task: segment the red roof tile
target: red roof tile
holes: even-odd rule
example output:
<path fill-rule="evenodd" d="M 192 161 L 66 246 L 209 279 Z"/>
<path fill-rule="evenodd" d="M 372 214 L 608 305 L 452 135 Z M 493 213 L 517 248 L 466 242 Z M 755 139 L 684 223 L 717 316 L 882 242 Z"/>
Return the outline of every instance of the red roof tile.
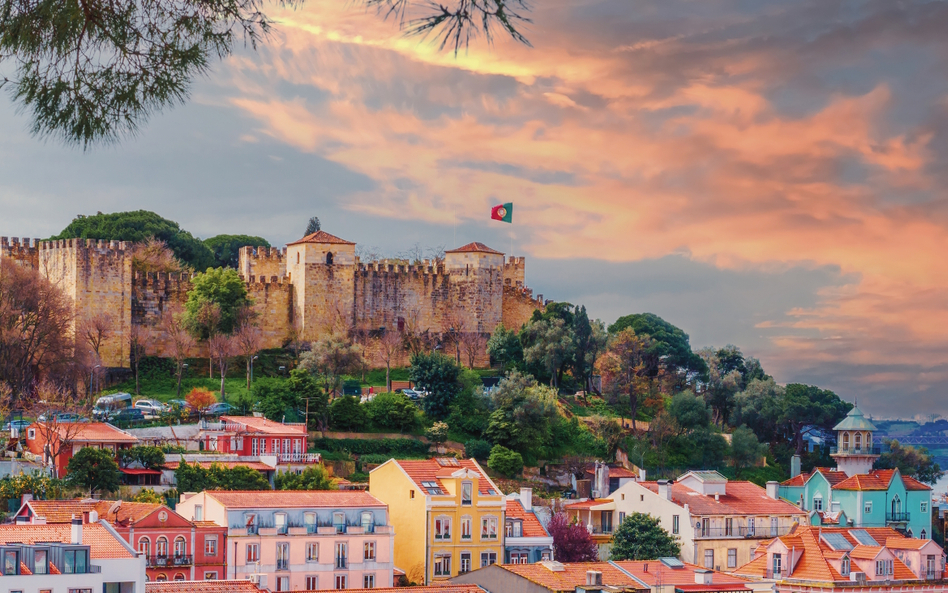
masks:
<path fill-rule="evenodd" d="M 673 569 L 656 560 L 649 561 L 619 561 L 615 563 L 649 586 L 664 585 L 673 585 L 677 588 L 695 585 L 695 570 L 706 570 L 694 564 L 684 563 L 684 568 Z M 726 591 L 741 589 L 746 582 L 745 580 L 726 573 L 714 572 L 711 585 L 699 585 L 711 588 L 699 590 Z"/>
<path fill-rule="evenodd" d="M 582 510 L 589 509 L 595 506 L 616 502 L 611 499 L 588 499 L 564 505 L 564 509 L 569 510 Z"/>
<path fill-rule="evenodd" d="M 506 504 L 506 517 L 512 519 L 518 519 L 522 521 L 522 531 L 523 537 L 549 537 L 549 533 L 542 525 L 534 512 L 527 512 L 523 507 L 519 500 L 507 499 Z"/>
<path fill-rule="evenodd" d="M 474 584 L 442 583 L 444 584 L 435 583 L 427 586 L 399 587 L 390 588 L 354 589 L 345 589 L 351 593 L 454 593 L 484 593 L 485 590 Z"/>
<path fill-rule="evenodd" d="M 491 248 L 480 242 L 472 242 L 470 243 L 458 248 L 446 251 L 445 253 L 447 253 L 481 252 L 502 255 L 502 253 Z"/>
<path fill-rule="evenodd" d="M 138 443 L 138 438 L 125 431 L 121 430 L 110 424 L 101 422 L 90 422 L 86 423 L 60 423 L 55 427 L 61 438 L 66 437 L 69 442 L 95 442 L 118 443 Z M 35 422 L 32 426 L 38 426 Z"/>
<path fill-rule="evenodd" d="M 69 543 L 71 539 L 71 525 L 67 524 L 39 525 L 25 524 L 16 524 L 12 525 L 0 525 L 0 543 L 22 543 L 26 544 L 56 542 Z M 82 544 L 90 546 L 90 556 L 94 559 L 111 559 L 131 558 L 135 556 L 124 546 L 122 541 L 113 536 L 105 527 L 96 523 L 83 525 Z"/>
<path fill-rule="evenodd" d="M 74 516 L 81 517 L 84 513 L 94 511 L 98 514 L 99 518 L 113 524 L 134 523 L 160 509 L 164 509 L 170 513 L 175 512 L 161 504 L 120 501 L 79 499 L 69 500 L 34 500 L 27 503 L 37 517 L 43 517 L 48 524 L 57 524 L 70 523 Z"/>
<path fill-rule="evenodd" d="M 503 565 L 502 568 L 532 582 L 540 585 L 552 591 L 574 591 L 577 586 L 586 584 L 586 572 L 590 570 L 599 571 L 602 575 L 602 581 L 604 585 L 618 586 L 632 586 L 636 588 L 641 588 L 641 584 L 611 564 L 604 562 L 572 563 L 554 563 L 542 562 L 533 564 L 513 564 Z M 562 567 L 562 570 L 551 570 L 548 566 Z M 694 575 L 691 572 L 691 582 L 694 583 Z"/>
<path fill-rule="evenodd" d="M 305 425 L 303 423 L 295 424 L 286 424 L 273 421 L 263 417 L 241 416 L 226 416 L 221 416 L 221 421 L 227 424 L 239 424 L 246 427 L 245 432 L 254 433 L 263 433 L 272 435 L 303 436 L 307 434 Z"/>
<path fill-rule="evenodd" d="M 371 507 L 382 507 L 386 505 L 367 492 L 358 490 L 332 491 L 207 491 L 206 494 L 218 501 L 227 508 L 274 508 L 327 507 L 331 508 L 354 507 L 362 508 Z"/>
<path fill-rule="evenodd" d="M 298 240 L 288 244 L 289 245 L 293 245 L 306 243 L 337 244 L 354 245 L 355 243 L 347 241 L 321 230 L 304 237 Z"/>
<path fill-rule="evenodd" d="M 428 490 L 423 486 L 421 482 L 436 482 L 443 492 L 447 491 L 441 479 L 461 469 L 473 470 L 480 476 L 478 489 L 480 495 L 491 495 L 489 491 L 493 490 L 494 494 L 500 496 L 500 491 L 490 479 L 475 460 L 471 459 L 457 460 L 458 465 L 444 466 L 440 464 L 438 459 L 429 459 L 427 460 L 392 460 L 398 464 L 423 492 L 427 494 Z"/>
<path fill-rule="evenodd" d="M 150 581 L 145 583 L 145 593 L 256 593 L 262 590 L 249 580 L 212 580 L 190 581 L 166 581 L 160 582 Z"/>
<path fill-rule="evenodd" d="M 728 481 L 726 485 L 726 494 L 720 496 L 718 501 L 713 495 L 703 495 L 679 483 L 672 483 L 672 498 L 675 503 L 681 505 L 688 504 L 692 514 L 697 515 L 806 515 L 805 511 L 787 502 L 768 497 L 765 489 L 747 481 Z M 653 492 L 658 493 L 658 482 L 651 481 L 639 483 Z"/>

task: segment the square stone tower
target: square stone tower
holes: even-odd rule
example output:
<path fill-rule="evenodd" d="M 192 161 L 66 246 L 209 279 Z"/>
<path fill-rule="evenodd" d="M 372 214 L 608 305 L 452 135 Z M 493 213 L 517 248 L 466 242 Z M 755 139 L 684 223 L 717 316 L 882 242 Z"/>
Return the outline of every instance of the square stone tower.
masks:
<path fill-rule="evenodd" d="M 302 329 L 303 339 L 312 341 L 333 332 L 344 332 L 352 325 L 354 296 L 353 291 L 356 264 L 355 243 L 341 239 L 323 231 L 319 231 L 287 245 L 285 264 L 292 288 L 292 300 L 294 321 Z"/>
<path fill-rule="evenodd" d="M 445 270 L 449 275 L 454 291 L 452 306 L 463 312 L 464 317 L 470 321 L 470 326 L 465 331 L 484 333 L 491 333 L 503 320 L 503 294 L 505 267 L 505 255 L 479 242 L 473 242 L 461 247 L 445 252 Z"/>

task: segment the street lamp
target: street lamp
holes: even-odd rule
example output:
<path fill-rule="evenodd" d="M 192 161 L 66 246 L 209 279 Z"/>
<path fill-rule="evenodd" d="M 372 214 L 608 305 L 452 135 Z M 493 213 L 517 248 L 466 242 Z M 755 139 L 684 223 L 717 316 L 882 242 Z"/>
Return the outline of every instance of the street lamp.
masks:
<path fill-rule="evenodd" d="M 252 384 L 253 378 L 253 361 L 257 359 L 259 357 L 255 355 L 250 360 L 250 381 Z"/>
<path fill-rule="evenodd" d="M 89 395 L 94 396 L 96 390 L 95 389 L 93 383 L 94 383 L 96 372 L 95 374 L 96 369 L 100 368 L 102 365 L 95 365 L 92 369 L 90 373 L 90 391 L 93 392 Z M 90 401 L 92 400 L 90 396 Z"/>

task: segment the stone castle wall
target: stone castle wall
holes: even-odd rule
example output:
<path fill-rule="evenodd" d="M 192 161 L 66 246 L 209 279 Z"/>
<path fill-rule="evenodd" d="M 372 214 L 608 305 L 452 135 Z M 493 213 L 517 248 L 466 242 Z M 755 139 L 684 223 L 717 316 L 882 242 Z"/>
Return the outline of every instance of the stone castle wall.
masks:
<path fill-rule="evenodd" d="M 504 258 L 503 254 L 451 253 L 441 266 L 428 261 L 418 266 L 394 265 L 386 262 L 360 263 L 354 255 L 354 245 L 303 245 L 286 248 L 241 248 L 238 269 L 244 279 L 263 334 L 263 348 L 277 348 L 285 344 L 296 327 L 306 340 L 314 340 L 327 333 L 344 328 L 366 335 L 379 329 L 428 331 L 433 337 L 448 333 L 456 324 L 465 332 L 478 332 L 486 338 L 500 323 L 517 330 L 544 302 L 524 286 L 525 258 Z M 132 272 L 130 246 L 125 243 L 76 239 L 53 241 L 40 241 L 0 238 L 0 257 L 37 270 L 61 288 L 74 301 L 77 321 L 103 312 L 112 318 L 113 331 L 100 350 L 104 366 L 129 367 L 129 338 L 133 325 L 140 332 L 146 355 L 169 356 L 172 350 L 165 323 L 168 316 L 182 313 L 192 279 L 186 274 Z M 189 355 L 206 356 L 206 345 L 198 343 Z M 379 359 L 370 339 L 365 350 L 371 361 Z M 485 350 L 478 355 L 478 364 L 488 364 Z M 445 354 L 454 354 L 454 345 L 448 342 Z M 398 366 L 407 363 L 407 355 L 399 355 Z M 333 255 L 331 265 L 325 258 L 330 251 Z"/>

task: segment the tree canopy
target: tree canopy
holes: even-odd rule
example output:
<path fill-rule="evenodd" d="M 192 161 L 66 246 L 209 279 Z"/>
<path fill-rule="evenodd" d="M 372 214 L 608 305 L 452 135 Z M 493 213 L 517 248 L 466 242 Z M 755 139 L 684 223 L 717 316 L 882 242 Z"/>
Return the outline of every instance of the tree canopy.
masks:
<path fill-rule="evenodd" d="M 88 447 L 83 447 L 69 461 L 67 468 L 67 481 L 74 485 L 89 489 L 91 495 L 98 491 L 115 492 L 120 486 L 120 472 L 119 467 L 114 458 L 111 450 Z"/>
<path fill-rule="evenodd" d="M 944 473 L 926 448 L 903 445 L 896 440 L 888 441 L 889 449 L 882 454 L 874 466 L 878 469 L 898 469 L 903 475 L 912 477 L 924 483 L 934 485 Z"/>
<path fill-rule="evenodd" d="M 214 259 L 213 267 L 220 267 L 237 268 L 240 248 L 245 246 L 256 247 L 270 247 L 270 243 L 265 239 L 256 236 L 242 235 L 230 235 L 222 234 L 204 240 L 204 245 L 212 252 Z"/>
<path fill-rule="evenodd" d="M 658 518 L 638 512 L 634 512 L 626 517 L 614 532 L 610 559 L 614 561 L 633 560 L 651 560 L 666 557 L 678 557 L 680 553 L 680 545 L 678 541 L 663 529 Z"/>
<path fill-rule="evenodd" d="M 645 355 L 646 373 L 653 377 L 658 374 L 661 364 L 670 369 L 678 370 L 687 375 L 703 375 L 708 371 L 704 361 L 692 351 L 689 341 L 689 336 L 684 331 L 652 313 L 632 314 L 621 317 L 607 328 L 610 334 L 616 334 L 629 327 L 639 336 L 647 336 L 651 341 Z"/>
<path fill-rule="evenodd" d="M 192 334 L 204 340 L 218 333 L 230 334 L 236 329 L 240 316 L 250 304 L 247 294 L 246 286 L 234 269 L 210 268 L 205 273 L 195 275 L 185 305 L 185 322 Z"/>
<path fill-rule="evenodd" d="M 275 488 L 278 490 L 337 490 L 336 482 L 322 465 L 311 465 L 299 473 L 288 471 L 278 473 L 275 478 Z"/>
<path fill-rule="evenodd" d="M 598 554 L 597 547 L 585 525 L 570 520 L 566 513 L 560 512 L 552 516 L 547 525 L 547 529 L 553 540 L 555 559 L 560 562 L 592 562 L 598 560 Z"/>
<path fill-rule="evenodd" d="M 446 418 L 450 411 L 450 407 L 461 388 L 459 378 L 461 370 L 453 358 L 435 352 L 430 354 L 422 353 L 411 356 L 410 380 L 418 387 L 428 391 L 428 395 L 423 399 L 422 404 L 426 414 L 433 419 L 441 420 Z"/>
<path fill-rule="evenodd" d="M 151 238 L 160 240 L 170 248 L 176 258 L 184 264 L 196 270 L 203 270 L 214 265 L 215 261 L 213 253 L 203 242 L 184 230 L 175 222 L 164 218 L 153 212 L 142 210 L 134 211 L 78 216 L 61 232 L 50 239 L 65 239 L 74 238 L 144 242 Z M 0 6 L 7 1 L 0 0 Z M 0 31 L 0 40 L 4 35 Z"/>
<path fill-rule="evenodd" d="M 227 490 L 270 490 L 270 485 L 266 478 L 258 471 L 245 466 L 236 466 L 232 468 L 228 468 L 213 462 L 207 469 L 197 463 L 189 464 L 182 458 L 175 474 L 177 489 L 181 492 L 197 492 L 214 489 Z"/>

